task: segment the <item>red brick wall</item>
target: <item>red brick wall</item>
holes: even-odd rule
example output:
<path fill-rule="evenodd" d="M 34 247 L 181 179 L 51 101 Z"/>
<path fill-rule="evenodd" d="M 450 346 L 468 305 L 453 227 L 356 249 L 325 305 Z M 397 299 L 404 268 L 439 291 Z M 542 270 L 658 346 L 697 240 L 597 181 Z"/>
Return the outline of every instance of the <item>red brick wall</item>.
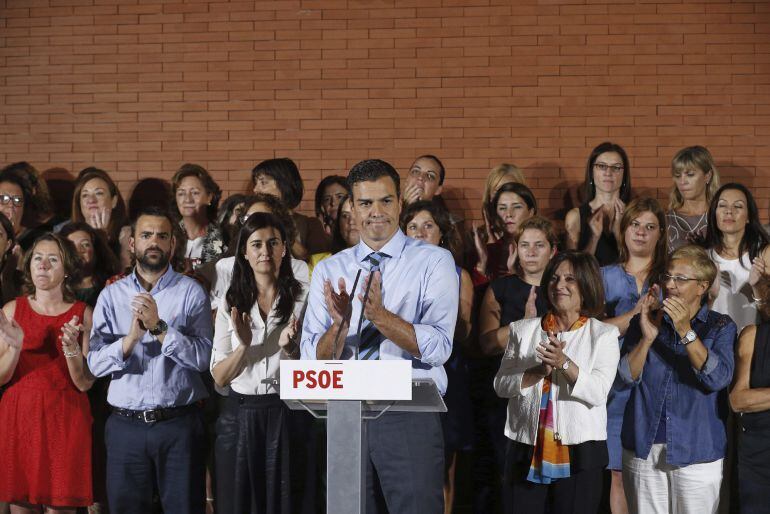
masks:
<path fill-rule="evenodd" d="M 183 161 L 197 162 L 209 168 L 227 192 L 244 191 L 250 167 L 263 158 L 288 155 L 299 162 L 308 191 L 302 208 L 312 209 L 312 191 L 321 176 L 344 172 L 361 158 L 378 157 L 391 161 L 402 172 L 419 153 L 436 153 L 446 162 L 449 205 L 477 217 L 483 179 L 491 167 L 506 160 L 523 167 L 546 212 L 551 213 L 575 193 L 589 149 L 607 139 L 623 144 L 630 153 L 634 185 L 665 197 L 670 184 L 668 165 L 678 147 L 698 143 L 710 147 L 725 178 L 740 179 L 755 188 L 766 221 L 770 185 L 770 3 L 765 0 L 668 1 L 664 0 L 536 0 L 502 2 L 486 0 L 179 1 L 151 0 L 2 0 L 0 12 L 0 164 L 25 159 L 42 169 L 57 165 L 76 170 L 92 163 L 114 172 L 125 194 L 139 177 L 170 176 Z"/>

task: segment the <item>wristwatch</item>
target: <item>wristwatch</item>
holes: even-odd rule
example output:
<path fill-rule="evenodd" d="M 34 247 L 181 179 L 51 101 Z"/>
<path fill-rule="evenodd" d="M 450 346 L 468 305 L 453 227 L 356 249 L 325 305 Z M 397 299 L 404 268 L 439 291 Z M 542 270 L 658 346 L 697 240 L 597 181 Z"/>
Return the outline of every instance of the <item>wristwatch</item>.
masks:
<path fill-rule="evenodd" d="M 571 361 L 567 358 L 561 367 L 562 372 L 566 372 L 569 368 L 571 364 Z"/>
<path fill-rule="evenodd" d="M 149 333 L 152 335 L 157 337 L 168 330 L 168 326 L 166 322 L 164 320 L 160 319 L 159 320 L 155 327 L 151 329 L 149 329 Z"/>
<path fill-rule="evenodd" d="M 697 334 L 692 330 L 688 330 L 683 338 L 681 338 L 680 343 L 686 346 L 687 345 L 691 343 L 697 339 Z"/>

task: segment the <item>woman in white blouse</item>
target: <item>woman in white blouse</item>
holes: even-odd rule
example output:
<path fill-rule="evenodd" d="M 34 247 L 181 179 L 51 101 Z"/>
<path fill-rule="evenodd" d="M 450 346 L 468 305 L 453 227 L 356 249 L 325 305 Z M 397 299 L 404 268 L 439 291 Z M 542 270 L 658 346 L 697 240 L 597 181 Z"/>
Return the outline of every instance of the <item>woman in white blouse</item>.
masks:
<path fill-rule="evenodd" d="M 299 327 L 298 319 L 307 294 L 292 273 L 285 229 L 277 217 L 268 213 L 256 213 L 249 218 L 239 232 L 231 285 L 217 311 L 211 371 L 217 386 L 231 387 L 216 426 L 217 513 L 276 513 L 289 512 L 293 493 L 289 462 L 290 428 L 289 411 L 280 400 L 278 380 L 281 360 L 299 358 L 299 348 L 295 339 Z"/>
<path fill-rule="evenodd" d="M 604 310 L 603 284 L 597 261 L 592 255 L 567 250 L 553 257 L 543 273 L 541 288 L 545 290 L 548 311 L 543 318 L 527 318 L 511 323 L 508 345 L 494 383 L 497 395 L 509 399 L 505 434 L 509 440 L 506 452 L 503 501 L 505 513 L 538 513 L 597 512 L 601 498 L 604 470 L 609 462 L 606 441 L 606 401 L 615 376 L 619 359 L 618 328 L 596 319 Z"/>

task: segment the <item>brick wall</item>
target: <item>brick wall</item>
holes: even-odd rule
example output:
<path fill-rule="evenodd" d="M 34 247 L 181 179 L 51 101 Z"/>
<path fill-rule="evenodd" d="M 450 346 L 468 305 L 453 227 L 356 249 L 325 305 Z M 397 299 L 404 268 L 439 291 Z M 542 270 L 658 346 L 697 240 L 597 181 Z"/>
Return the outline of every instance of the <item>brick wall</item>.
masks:
<path fill-rule="evenodd" d="M 575 197 L 587 154 L 596 143 L 609 139 L 624 145 L 630 154 L 635 187 L 666 197 L 670 184 L 668 165 L 678 147 L 698 143 L 710 147 L 725 179 L 739 179 L 753 186 L 767 222 L 770 165 L 770 3 L 765 0 L 668 1 L 664 0 L 409 0 L 228 1 L 104 0 L 2 0 L 0 12 L 0 164 L 25 159 L 42 169 L 59 165 L 74 170 L 94 164 L 114 172 L 125 195 L 139 177 L 169 176 L 184 161 L 205 165 L 228 193 L 246 189 L 248 172 L 259 159 L 288 155 L 299 162 L 307 187 L 303 209 L 312 209 L 312 191 L 321 176 L 344 172 L 361 158 L 382 157 L 405 171 L 415 155 L 430 152 L 441 156 L 448 169 L 446 195 L 451 207 L 476 218 L 483 180 L 490 167 L 507 160 L 525 168 L 529 182 L 549 215 Z"/>

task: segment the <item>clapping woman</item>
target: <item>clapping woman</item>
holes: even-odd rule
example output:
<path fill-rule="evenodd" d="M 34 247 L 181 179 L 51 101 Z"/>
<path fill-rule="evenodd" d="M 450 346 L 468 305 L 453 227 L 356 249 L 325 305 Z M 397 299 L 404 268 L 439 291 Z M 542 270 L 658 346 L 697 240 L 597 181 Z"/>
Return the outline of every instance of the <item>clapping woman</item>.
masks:
<path fill-rule="evenodd" d="M 301 501 L 296 489 L 290 464 L 290 424 L 287 407 L 280 401 L 278 381 L 281 360 L 299 358 L 299 348 L 296 341 L 298 322 L 306 294 L 292 273 L 290 252 L 285 229 L 277 217 L 268 213 L 256 213 L 249 217 L 239 233 L 234 268 L 229 290 L 217 310 L 211 371 L 217 386 L 230 388 L 217 423 L 217 434 L 215 446 L 217 482 L 217 512 L 234 514 L 259 513 L 282 514 L 290 512 L 292 503 Z"/>
<path fill-rule="evenodd" d="M 618 328 L 597 320 L 603 311 L 604 295 L 598 264 L 593 256 L 571 251 L 556 254 L 543 274 L 541 287 L 546 293 L 548 312 L 544 317 L 522 319 L 511 324 L 508 345 L 494 383 L 498 395 L 509 399 L 505 434 L 509 440 L 505 463 L 504 497 L 505 513 L 596 513 L 601 499 L 604 470 L 608 462 L 606 442 L 606 401 L 616 373 L 619 356 Z"/>
<path fill-rule="evenodd" d="M 0 424 L 3 428 L 0 446 L 3 464 L 0 468 L 0 500 L 11 503 L 14 514 L 39 512 L 62 513 L 75 513 L 77 507 L 86 507 L 92 504 L 91 457 L 91 416 L 88 398 L 85 393 L 95 380 L 89 371 L 84 357 L 88 350 L 88 336 L 91 326 L 91 308 L 75 300 L 72 287 L 77 278 L 77 255 L 71 243 L 58 235 L 47 234 L 38 238 L 24 258 L 25 294 L 5 305 L 0 316 L 0 384 L 9 384 L 0 402 Z"/>

